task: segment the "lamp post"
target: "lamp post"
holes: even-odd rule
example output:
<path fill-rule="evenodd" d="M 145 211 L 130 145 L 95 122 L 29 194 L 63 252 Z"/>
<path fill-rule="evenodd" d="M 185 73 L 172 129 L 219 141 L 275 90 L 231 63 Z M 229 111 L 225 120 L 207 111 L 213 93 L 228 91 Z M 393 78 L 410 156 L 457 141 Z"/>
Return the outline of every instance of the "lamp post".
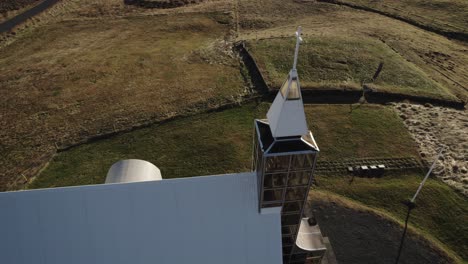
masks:
<path fill-rule="evenodd" d="M 412 198 L 412 199 L 403 202 L 408 208 L 408 209 L 405 221 L 405 225 L 400 243 L 400 244 L 395 264 L 398 264 L 401 254 L 403 246 L 407 231 L 408 224 L 411 212 L 411 210 L 415 208 L 416 207 L 415 200 L 419 194 L 426 181 L 430 175 L 436 163 L 442 155 L 442 151 L 443 152 L 445 148 L 442 148 L 439 152 L 432 164 L 429 170 L 423 180 L 420 184 L 416 192 Z"/>

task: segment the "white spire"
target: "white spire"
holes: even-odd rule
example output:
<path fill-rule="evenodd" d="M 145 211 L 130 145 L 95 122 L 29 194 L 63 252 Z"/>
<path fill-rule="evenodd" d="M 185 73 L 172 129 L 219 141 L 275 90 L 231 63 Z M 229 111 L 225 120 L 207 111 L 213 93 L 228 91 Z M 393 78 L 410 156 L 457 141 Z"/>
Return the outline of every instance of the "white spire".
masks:
<path fill-rule="evenodd" d="M 299 48 L 302 41 L 301 34 L 301 27 L 298 27 L 296 34 L 296 46 L 293 67 L 290 72 L 287 79 L 283 84 L 268 112 L 267 117 L 273 137 L 277 138 L 278 137 L 301 136 L 306 134 L 308 130 L 301 93 L 298 75 L 296 70 Z"/>

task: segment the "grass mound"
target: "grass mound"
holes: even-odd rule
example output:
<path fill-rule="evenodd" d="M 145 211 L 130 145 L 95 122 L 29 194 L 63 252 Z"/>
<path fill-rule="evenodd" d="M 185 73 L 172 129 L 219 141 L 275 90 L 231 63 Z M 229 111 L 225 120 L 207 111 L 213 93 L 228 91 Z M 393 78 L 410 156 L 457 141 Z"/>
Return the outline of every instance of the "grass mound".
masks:
<path fill-rule="evenodd" d="M 410 220 L 410 224 L 448 246 L 453 251 L 452 255 L 458 255 L 464 259 L 468 259 L 468 246 L 466 242 L 468 239 L 468 226 L 465 224 L 468 220 L 468 200 L 457 193 L 447 185 L 440 181 L 435 179 L 429 179 L 426 183 L 422 191 L 416 201 L 417 206 L 412 212 Z M 325 176 L 317 176 L 318 185 L 318 189 L 329 191 L 362 203 L 374 208 L 380 208 L 401 220 L 405 220 L 407 209 L 401 202 L 412 197 L 424 175 L 412 174 L 403 174 L 398 175 L 386 176 L 380 179 L 356 178 L 351 183 L 350 178 Z"/>
<path fill-rule="evenodd" d="M 385 64 L 379 76 L 371 85 L 377 91 L 438 98 L 454 98 L 447 90 L 414 65 L 410 63 L 383 43 L 370 39 L 361 39 L 330 37 L 310 37 L 301 47 L 298 68 L 299 75 L 303 89 L 361 89 L 361 83 L 369 83 L 374 75 L 381 61 Z M 247 42 L 247 46 L 259 66 L 261 71 L 270 87 L 275 89 L 279 88 L 292 65 L 292 54 L 294 54 L 295 41 L 291 39 L 276 38 Z"/>
<path fill-rule="evenodd" d="M 396 256 L 404 226 L 402 219 L 398 219 L 390 213 L 380 208 L 370 207 L 362 203 L 331 192 L 315 188 L 309 194 L 309 212 L 313 213 L 317 220 L 323 233 L 332 241 L 333 249 L 339 263 L 354 263 L 358 258 L 361 263 L 392 263 Z M 401 263 L 421 264 L 432 263 L 458 263 L 462 260 L 439 241 L 421 230 L 410 225 L 408 231 L 400 260 Z"/>

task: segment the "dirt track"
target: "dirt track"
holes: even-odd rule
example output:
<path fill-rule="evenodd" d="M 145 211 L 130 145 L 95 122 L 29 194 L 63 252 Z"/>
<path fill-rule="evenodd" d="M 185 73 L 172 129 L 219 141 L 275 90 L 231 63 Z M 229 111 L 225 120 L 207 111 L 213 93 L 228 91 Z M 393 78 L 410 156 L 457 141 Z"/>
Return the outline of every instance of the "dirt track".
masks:
<path fill-rule="evenodd" d="M 415 140 L 418 143 L 421 156 L 428 164 L 432 163 L 437 152 L 443 147 L 447 148 L 442 158 L 438 161 L 433 173 L 436 176 L 465 195 L 468 195 L 468 164 L 467 160 L 468 154 L 468 110 L 457 110 L 429 105 L 424 106 L 420 105 L 403 104 L 394 104 L 394 109 L 397 111 Z"/>

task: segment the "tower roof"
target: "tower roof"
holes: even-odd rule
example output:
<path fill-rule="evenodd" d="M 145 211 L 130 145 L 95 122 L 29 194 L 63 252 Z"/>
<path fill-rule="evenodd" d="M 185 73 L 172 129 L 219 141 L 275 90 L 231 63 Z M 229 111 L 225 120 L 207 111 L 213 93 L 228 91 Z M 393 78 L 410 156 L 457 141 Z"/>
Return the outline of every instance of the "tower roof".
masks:
<path fill-rule="evenodd" d="M 267 114 L 267 117 L 273 137 L 277 138 L 282 137 L 301 136 L 308 133 L 308 128 L 305 115 L 299 79 L 296 68 L 299 48 L 301 41 L 302 43 L 301 32 L 301 27 L 299 27 L 296 36 L 297 39 L 295 53 L 293 66 L 286 80 L 281 87 L 276 97 Z"/>
<path fill-rule="evenodd" d="M 271 132 L 270 125 L 266 119 L 260 120 L 255 120 L 255 125 L 260 142 L 259 143 L 260 147 L 265 154 L 274 154 L 272 155 L 282 154 L 290 152 L 301 152 L 305 153 L 309 152 L 316 152 L 320 150 L 311 132 L 309 131 L 305 134 L 299 137 L 274 138 Z"/>

